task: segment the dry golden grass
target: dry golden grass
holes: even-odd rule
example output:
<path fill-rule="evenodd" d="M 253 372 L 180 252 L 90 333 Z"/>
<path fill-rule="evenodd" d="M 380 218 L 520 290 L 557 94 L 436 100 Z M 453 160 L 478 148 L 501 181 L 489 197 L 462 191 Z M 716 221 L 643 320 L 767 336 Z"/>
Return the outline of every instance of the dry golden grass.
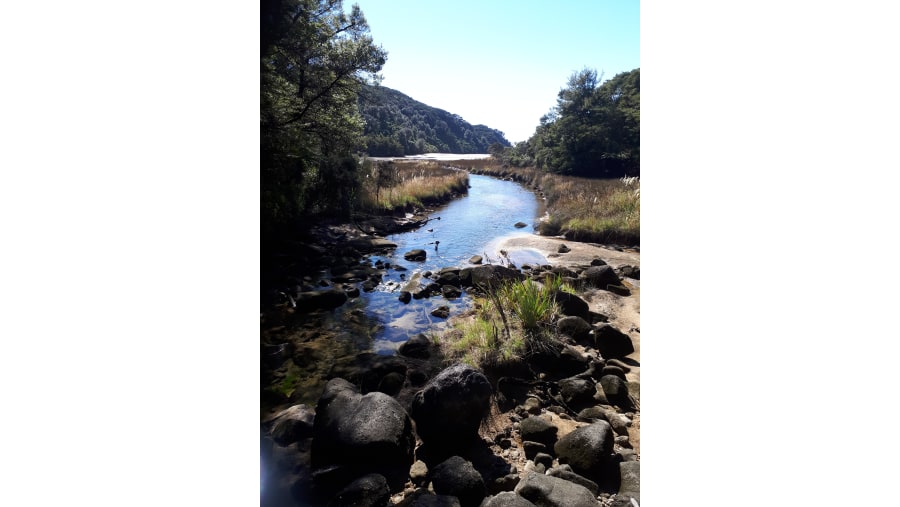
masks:
<path fill-rule="evenodd" d="M 434 161 L 395 161 L 389 163 L 379 162 L 367 167 L 361 199 L 363 211 L 379 213 L 408 210 L 445 202 L 455 196 L 466 193 L 468 188 L 468 172 L 453 169 Z"/>
<path fill-rule="evenodd" d="M 531 168 L 502 168 L 494 160 L 462 160 L 449 162 L 455 166 L 466 169 L 473 173 L 513 179 L 542 190 L 546 197 L 546 204 L 549 218 L 540 224 L 539 231 L 545 235 L 563 235 L 568 239 L 609 244 L 638 245 L 640 241 L 640 182 L 638 178 L 594 179 L 558 175 Z"/>

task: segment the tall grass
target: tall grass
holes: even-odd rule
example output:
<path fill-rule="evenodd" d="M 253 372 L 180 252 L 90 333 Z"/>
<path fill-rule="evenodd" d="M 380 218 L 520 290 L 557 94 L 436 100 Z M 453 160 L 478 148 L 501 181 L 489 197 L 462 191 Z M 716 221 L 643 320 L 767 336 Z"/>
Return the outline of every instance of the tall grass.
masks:
<path fill-rule="evenodd" d="M 363 166 L 364 172 L 363 194 L 360 199 L 360 211 L 378 214 L 405 211 L 445 202 L 458 195 L 468 193 L 468 173 L 445 166 L 434 161 L 403 161 L 381 162 L 366 161 Z"/>
<path fill-rule="evenodd" d="M 486 160 L 468 161 L 462 160 L 450 162 L 475 174 L 482 174 L 519 181 L 543 192 L 545 197 L 548 217 L 539 224 L 539 233 L 552 236 L 562 235 L 571 240 L 636 245 L 640 244 L 640 181 L 636 176 L 617 179 L 595 179 L 566 176 L 543 172 L 534 168 L 503 168 L 496 161 Z"/>
<path fill-rule="evenodd" d="M 489 368 L 504 362 L 525 357 L 535 349 L 548 347 L 547 342 L 551 341 L 547 329 L 558 311 L 554 295 L 561 284 L 558 280 L 542 285 L 528 280 L 505 283 L 495 287 L 484 287 L 485 295 L 474 299 L 476 310 L 471 319 L 458 322 L 452 330 L 447 333 L 441 341 L 448 344 L 448 359 L 462 361 L 480 368 Z M 507 318 L 507 313 L 511 314 L 512 318 Z"/>

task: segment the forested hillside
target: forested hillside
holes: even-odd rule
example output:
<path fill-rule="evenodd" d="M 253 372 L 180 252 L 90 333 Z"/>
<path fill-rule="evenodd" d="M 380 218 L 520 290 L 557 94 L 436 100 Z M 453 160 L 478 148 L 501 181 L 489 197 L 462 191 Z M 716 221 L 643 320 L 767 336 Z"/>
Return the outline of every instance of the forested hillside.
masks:
<path fill-rule="evenodd" d="M 508 149 L 493 148 L 491 153 L 508 165 L 520 167 L 532 166 L 550 172 L 588 177 L 613 178 L 624 176 L 640 176 L 640 69 L 621 73 L 601 84 L 595 70 L 585 69 L 573 74 L 558 95 L 557 104 L 549 113 L 542 117 L 534 135 L 526 141 Z"/>
<path fill-rule="evenodd" d="M 359 110 L 365 122 L 364 139 L 364 151 L 371 156 L 401 156 L 435 152 L 446 153 L 488 153 L 488 147 L 495 143 L 505 147 L 510 146 L 503 133 L 483 125 L 471 125 L 458 115 L 421 103 L 398 91 L 382 86 L 364 85 L 359 92 Z"/>

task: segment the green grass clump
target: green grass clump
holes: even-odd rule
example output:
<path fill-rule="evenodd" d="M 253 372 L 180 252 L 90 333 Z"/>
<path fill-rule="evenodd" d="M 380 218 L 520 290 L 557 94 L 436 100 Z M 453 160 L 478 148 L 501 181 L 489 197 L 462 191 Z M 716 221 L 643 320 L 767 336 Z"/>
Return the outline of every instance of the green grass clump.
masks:
<path fill-rule="evenodd" d="M 449 359 L 464 362 L 478 368 L 489 368 L 505 362 L 524 358 L 537 348 L 546 348 L 552 339 L 548 329 L 558 310 L 554 295 L 556 290 L 563 286 L 557 276 L 556 281 L 550 281 L 546 284 L 538 284 L 528 280 L 504 283 L 494 287 L 485 287 L 485 296 L 475 298 L 476 310 L 470 319 L 459 322 L 442 339 Z"/>

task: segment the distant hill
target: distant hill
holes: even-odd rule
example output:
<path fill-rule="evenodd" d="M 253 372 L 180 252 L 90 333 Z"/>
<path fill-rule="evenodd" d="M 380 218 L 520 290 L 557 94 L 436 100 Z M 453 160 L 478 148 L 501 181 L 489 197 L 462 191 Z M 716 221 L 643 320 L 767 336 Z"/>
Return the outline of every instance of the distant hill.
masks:
<path fill-rule="evenodd" d="M 428 153 L 488 153 L 489 146 L 496 143 L 509 148 L 510 144 L 501 131 L 482 125 L 471 125 L 459 116 L 417 101 L 399 91 L 381 86 L 364 85 L 359 93 L 359 110 L 365 122 L 364 139 L 366 153 L 371 156 L 401 156 Z"/>

